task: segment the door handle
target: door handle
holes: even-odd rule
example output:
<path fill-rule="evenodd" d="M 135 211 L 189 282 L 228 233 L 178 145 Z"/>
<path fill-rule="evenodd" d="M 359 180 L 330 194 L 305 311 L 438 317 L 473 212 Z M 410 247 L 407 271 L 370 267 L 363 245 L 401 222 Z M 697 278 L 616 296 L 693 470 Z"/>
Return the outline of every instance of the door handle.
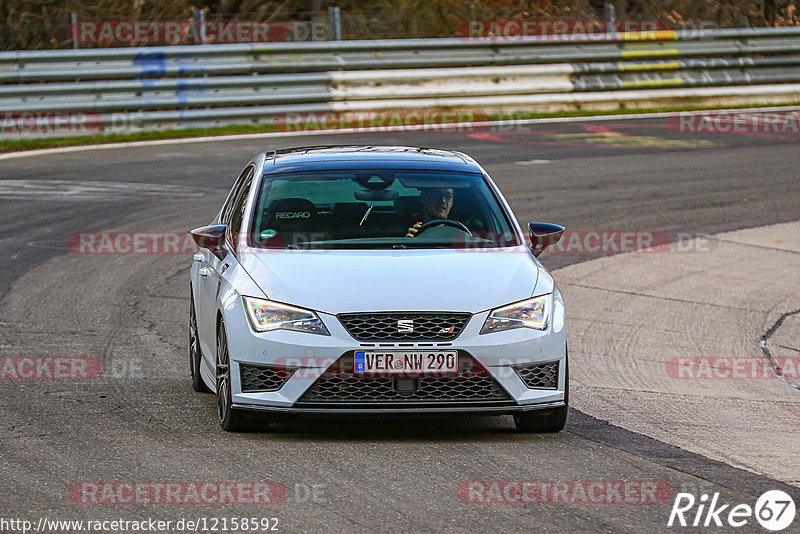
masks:
<path fill-rule="evenodd" d="M 203 258 L 203 255 L 200 253 L 198 253 L 193 255 L 193 261 L 197 262 L 201 262 Z"/>
<path fill-rule="evenodd" d="M 209 274 L 210 270 L 208 267 L 201 267 L 200 269 L 199 267 L 198 274 L 201 276 L 205 277 Z"/>

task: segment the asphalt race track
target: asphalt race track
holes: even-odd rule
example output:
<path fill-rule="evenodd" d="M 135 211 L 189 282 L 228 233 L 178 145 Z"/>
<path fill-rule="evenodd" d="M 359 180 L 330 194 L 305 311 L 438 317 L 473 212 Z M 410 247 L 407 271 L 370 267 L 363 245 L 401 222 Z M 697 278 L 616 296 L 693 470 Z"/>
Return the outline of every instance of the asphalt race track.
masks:
<path fill-rule="evenodd" d="M 752 504 L 764 490 L 781 489 L 800 499 L 798 488 L 603 422 L 601 415 L 572 410 L 566 431 L 556 435 L 517 434 L 510 417 L 394 420 L 284 419 L 269 433 L 227 434 L 216 423 L 214 396 L 190 391 L 187 360 L 188 274 L 192 254 L 79 254 L 67 249 L 68 238 L 77 232 L 181 232 L 207 223 L 222 202 L 239 171 L 254 153 L 281 147 L 317 144 L 407 144 L 465 151 L 482 163 L 500 186 L 521 222 L 536 220 L 562 223 L 571 229 L 615 231 L 644 230 L 663 232 L 673 239 L 800 219 L 800 153 L 797 134 L 684 134 L 670 130 L 663 119 L 539 125 L 518 131 L 392 132 L 207 142 L 81 151 L 0 160 L 0 354 L 4 357 L 88 357 L 102 360 L 104 373 L 94 380 L 0 379 L 0 509 L 3 517 L 62 519 L 276 517 L 281 532 L 659 532 L 665 529 L 673 499 L 655 504 L 568 503 L 480 504 L 460 502 L 456 490 L 463 481 L 658 481 L 677 491 L 724 493 L 726 502 Z M 106 482 L 151 483 L 204 482 L 278 482 L 288 490 L 283 504 L 83 504 L 73 491 L 77 484 Z M 597 254 L 544 254 L 541 259 L 551 269 L 597 258 Z M 754 524 L 736 531 L 764 532 Z"/>

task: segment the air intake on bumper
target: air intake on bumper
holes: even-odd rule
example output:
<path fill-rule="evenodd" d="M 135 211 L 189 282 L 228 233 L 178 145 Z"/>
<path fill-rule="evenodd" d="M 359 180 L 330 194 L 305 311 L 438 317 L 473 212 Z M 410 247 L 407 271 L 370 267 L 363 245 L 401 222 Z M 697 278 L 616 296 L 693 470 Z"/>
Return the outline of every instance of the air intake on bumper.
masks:
<path fill-rule="evenodd" d="M 552 362 L 531 364 L 516 366 L 512 366 L 516 373 L 529 389 L 557 389 L 558 383 L 559 361 Z"/>
<path fill-rule="evenodd" d="M 242 388 L 243 393 L 278 391 L 290 379 L 297 369 L 293 368 L 264 366 L 259 366 L 244 364 L 240 364 L 240 372 Z"/>

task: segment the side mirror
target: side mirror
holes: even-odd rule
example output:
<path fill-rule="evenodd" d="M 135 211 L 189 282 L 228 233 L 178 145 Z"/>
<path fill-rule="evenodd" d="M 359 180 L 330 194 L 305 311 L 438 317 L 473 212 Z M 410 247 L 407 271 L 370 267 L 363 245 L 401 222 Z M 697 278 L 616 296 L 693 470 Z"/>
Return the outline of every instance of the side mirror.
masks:
<path fill-rule="evenodd" d="M 227 227 L 224 225 L 214 225 L 197 228 L 190 232 L 195 242 L 199 247 L 207 249 L 220 259 L 224 258 L 225 246 L 225 236 Z"/>
<path fill-rule="evenodd" d="M 537 222 L 531 222 L 528 226 L 531 239 L 531 250 L 536 258 L 549 246 L 554 245 L 560 241 L 566 228 L 558 224 Z"/>

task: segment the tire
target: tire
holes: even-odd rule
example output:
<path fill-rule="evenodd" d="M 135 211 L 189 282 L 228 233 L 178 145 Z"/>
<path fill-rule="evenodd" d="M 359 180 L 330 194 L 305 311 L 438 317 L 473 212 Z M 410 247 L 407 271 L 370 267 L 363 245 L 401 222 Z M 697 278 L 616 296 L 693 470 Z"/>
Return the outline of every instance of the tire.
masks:
<path fill-rule="evenodd" d="M 550 433 L 556 433 L 561 431 L 565 428 L 568 416 L 569 392 L 569 374 L 568 357 L 565 361 L 565 389 L 564 406 L 549 410 L 522 412 L 518 414 L 514 414 L 514 419 L 517 430 L 523 432 Z"/>
<path fill-rule="evenodd" d="M 232 397 L 228 343 L 224 323 L 220 321 L 217 331 L 216 381 L 217 389 L 217 412 L 219 423 L 223 430 L 230 432 L 248 432 L 256 430 L 268 430 L 269 423 L 267 419 L 251 412 L 236 409 L 232 408 Z"/>
<path fill-rule="evenodd" d="M 205 384 L 200 373 L 200 366 L 202 357 L 200 351 L 197 325 L 195 309 L 193 298 L 190 289 L 190 300 L 189 339 L 189 357 L 191 384 L 192 389 L 197 392 L 202 392 L 206 393 L 211 392 L 210 388 Z"/>

